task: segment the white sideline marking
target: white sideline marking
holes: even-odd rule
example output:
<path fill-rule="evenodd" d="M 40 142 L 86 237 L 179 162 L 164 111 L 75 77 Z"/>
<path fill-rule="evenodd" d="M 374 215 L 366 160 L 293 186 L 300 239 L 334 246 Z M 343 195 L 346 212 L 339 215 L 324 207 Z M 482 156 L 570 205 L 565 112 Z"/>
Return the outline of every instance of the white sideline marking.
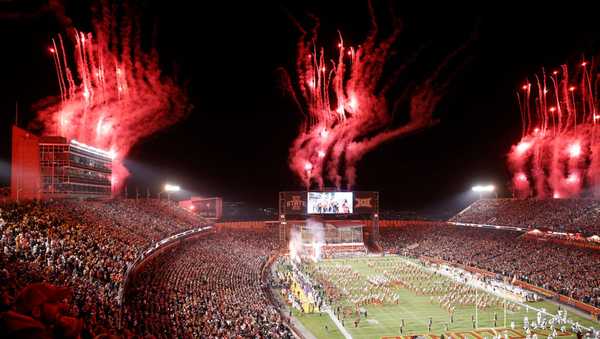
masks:
<path fill-rule="evenodd" d="M 346 339 L 352 339 L 352 337 L 350 334 L 344 327 L 333 313 L 330 308 L 327 308 L 325 312 L 326 312 L 339 330 Z"/>

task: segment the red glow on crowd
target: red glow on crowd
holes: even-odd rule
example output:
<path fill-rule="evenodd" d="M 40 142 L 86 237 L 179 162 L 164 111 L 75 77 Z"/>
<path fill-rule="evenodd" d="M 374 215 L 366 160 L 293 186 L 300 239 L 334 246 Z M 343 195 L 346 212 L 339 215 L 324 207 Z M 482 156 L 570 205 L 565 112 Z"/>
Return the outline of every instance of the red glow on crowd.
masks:
<path fill-rule="evenodd" d="M 154 50 L 144 51 L 138 37 L 132 32 L 108 31 L 110 24 L 114 19 L 110 10 L 98 11 L 110 17 L 100 17 L 94 26 L 94 33 L 84 33 L 73 29 L 67 33 L 66 39 L 61 36 L 54 39 L 50 50 L 56 70 L 59 90 L 58 102 L 44 106 L 37 112 L 38 118 L 43 124 L 46 134 L 56 134 L 80 141 L 99 148 L 109 150 L 115 155 L 113 166 L 113 189 L 118 191 L 128 173 L 122 162 L 132 146 L 142 138 L 176 122 L 183 117 L 187 108 L 187 100 L 185 95 L 173 80 L 161 74 L 157 54 Z"/>

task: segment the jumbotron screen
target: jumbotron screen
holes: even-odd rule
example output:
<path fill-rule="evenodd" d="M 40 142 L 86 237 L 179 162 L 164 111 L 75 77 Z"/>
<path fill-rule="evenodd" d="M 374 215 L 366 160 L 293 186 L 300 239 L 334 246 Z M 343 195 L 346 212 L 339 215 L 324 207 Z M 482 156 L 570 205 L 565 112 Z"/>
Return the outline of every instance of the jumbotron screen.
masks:
<path fill-rule="evenodd" d="M 307 211 L 308 214 L 349 214 L 353 213 L 353 192 L 308 192 Z"/>

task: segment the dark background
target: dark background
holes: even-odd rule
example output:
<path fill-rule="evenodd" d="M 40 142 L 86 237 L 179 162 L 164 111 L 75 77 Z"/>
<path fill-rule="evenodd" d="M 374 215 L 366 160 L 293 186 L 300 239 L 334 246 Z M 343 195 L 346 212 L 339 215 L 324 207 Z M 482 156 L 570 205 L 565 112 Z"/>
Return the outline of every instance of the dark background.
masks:
<path fill-rule="evenodd" d="M 194 108 L 186 120 L 136 144 L 129 156 L 127 164 L 132 174 L 128 181 L 129 193 L 149 187 L 154 194 L 165 181 L 178 183 L 190 193 L 244 201 L 253 206 L 276 207 L 278 190 L 303 189 L 287 166 L 288 148 L 296 135 L 300 121 L 298 110 L 282 90 L 277 68 L 293 70 L 299 33 L 289 14 L 308 27 L 312 22 L 306 14 L 310 12 L 321 19 L 320 45 L 330 48 L 337 45 L 337 29 L 341 31 L 347 44 L 357 44 L 364 38 L 370 24 L 366 1 L 285 1 L 266 3 L 258 1 L 133 1 L 142 20 L 156 24 L 159 33 L 155 41 L 165 70 L 175 70 L 179 79 L 184 82 Z M 398 50 L 398 58 L 426 44 L 428 52 L 413 66 L 417 73 L 431 69 L 449 52 L 467 42 L 469 46 L 461 58 L 466 63 L 454 79 L 434 113 L 442 122 L 426 131 L 387 143 L 365 156 L 359 164 L 356 189 L 380 191 L 382 208 L 434 211 L 456 210 L 476 198 L 468 190 L 476 182 L 494 182 L 503 196 L 510 196 L 505 157 L 510 147 L 520 137 L 520 119 L 515 93 L 528 77 L 544 68 L 553 68 L 562 63 L 574 64 L 598 52 L 597 20 L 592 16 L 593 9 L 575 8 L 569 13 L 563 8 L 534 9 L 472 8 L 468 11 L 443 8 L 420 10 L 405 8 L 390 1 L 373 1 L 383 29 L 391 13 L 397 13 L 405 23 Z M 0 0 L 0 186 L 9 184 L 10 127 L 14 120 L 15 102 L 19 101 L 20 125 L 25 127 L 36 116 L 31 105 L 41 99 L 58 93 L 54 67 L 47 51 L 50 39 L 66 29 L 46 1 L 20 1 Z M 65 13 L 80 30 L 89 30 L 90 1 L 64 1 Z"/>

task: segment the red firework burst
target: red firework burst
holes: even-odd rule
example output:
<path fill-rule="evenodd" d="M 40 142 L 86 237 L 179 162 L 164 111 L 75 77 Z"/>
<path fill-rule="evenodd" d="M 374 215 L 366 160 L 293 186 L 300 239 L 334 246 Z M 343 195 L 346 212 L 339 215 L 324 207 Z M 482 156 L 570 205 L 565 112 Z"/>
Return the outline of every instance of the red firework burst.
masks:
<path fill-rule="evenodd" d="M 356 178 L 356 163 L 368 152 L 384 142 L 430 126 L 436 122 L 431 115 L 450 79 L 438 81 L 448 62 L 464 49 L 465 45 L 446 57 L 434 71 L 417 85 L 413 83 L 402 88 L 394 97 L 400 98 L 392 102 L 388 102 L 391 90 L 399 87 L 396 81 L 401 72 L 406 70 L 408 65 L 403 65 L 385 74 L 384 69 L 388 70 L 393 48 L 400 34 L 400 22 L 395 22 L 391 34 L 383 40 L 376 37 L 381 35 L 373 19 L 373 28 L 371 32 L 360 45 L 347 47 L 341 36 L 337 45 L 337 59 L 328 60 L 323 49 L 317 49 L 313 42 L 317 40 L 316 31 L 308 33 L 304 30 L 298 45 L 298 56 L 296 64 L 296 78 L 293 84 L 287 74 L 285 78 L 289 90 L 303 112 L 305 118 L 299 134 L 290 148 L 290 167 L 308 188 L 313 182 L 322 188 L 327 180 L 340 189 L 344 180 L 349 188 L 354 185 Z M 408 122 L 399 126 L 393 124 L 394 109 L 404 100 L 409 100 Z"/>
<path fill-rule="evenodd" d="M 187 110 L 187 99 L 185 94 L 173 80 L 161 74 L 156 50 L 143 51 L 139 36 L 133 32 L 131 23 L 125 19 L 117 25 L 117 19 L 109 9 L 113 7 L 109 4 L 105 4 L 106 10 L 100 11 L 103 15 L 94 25 L 94 33 L 85 33 L 72 29 L 65 39 L 60 35 L 52 41 L 52 45 L 49 49 L 55 65 L 60 93 L 58 102 L 44 107 L 38 111 L 38 118 L 43 124 L 46 133 L 56 134 L 107 150 L 114 154 L 113 173 L 114 192 L 118 191 L 128 173 L 123 164 L 123 160 L 133 145 L 142 138 L 176 122 L 184 116 Z"/>
<path fill-rule="evenodd" d="M 597 82 L 598 76 L 593 63 L 583 62 L 571 68 L 564 64 L 559 71 L 554 71 L 549 76 L 544 71 L 534 77 L 533 85 L 528 86 L 517 92 L 521 113 L 523 129 L 521 140 L 511 148 L 508 158 L 509 167 L 513 174 L 513 185 L 518 197 L 544 197 L 566 198 L 580 195 L 586 186 L 595 187 L 600 183 L 600 140 L 598 136 L 598 117 Z M 593 194 L 597 196 L 598 192 L 594 189 Z"/>

